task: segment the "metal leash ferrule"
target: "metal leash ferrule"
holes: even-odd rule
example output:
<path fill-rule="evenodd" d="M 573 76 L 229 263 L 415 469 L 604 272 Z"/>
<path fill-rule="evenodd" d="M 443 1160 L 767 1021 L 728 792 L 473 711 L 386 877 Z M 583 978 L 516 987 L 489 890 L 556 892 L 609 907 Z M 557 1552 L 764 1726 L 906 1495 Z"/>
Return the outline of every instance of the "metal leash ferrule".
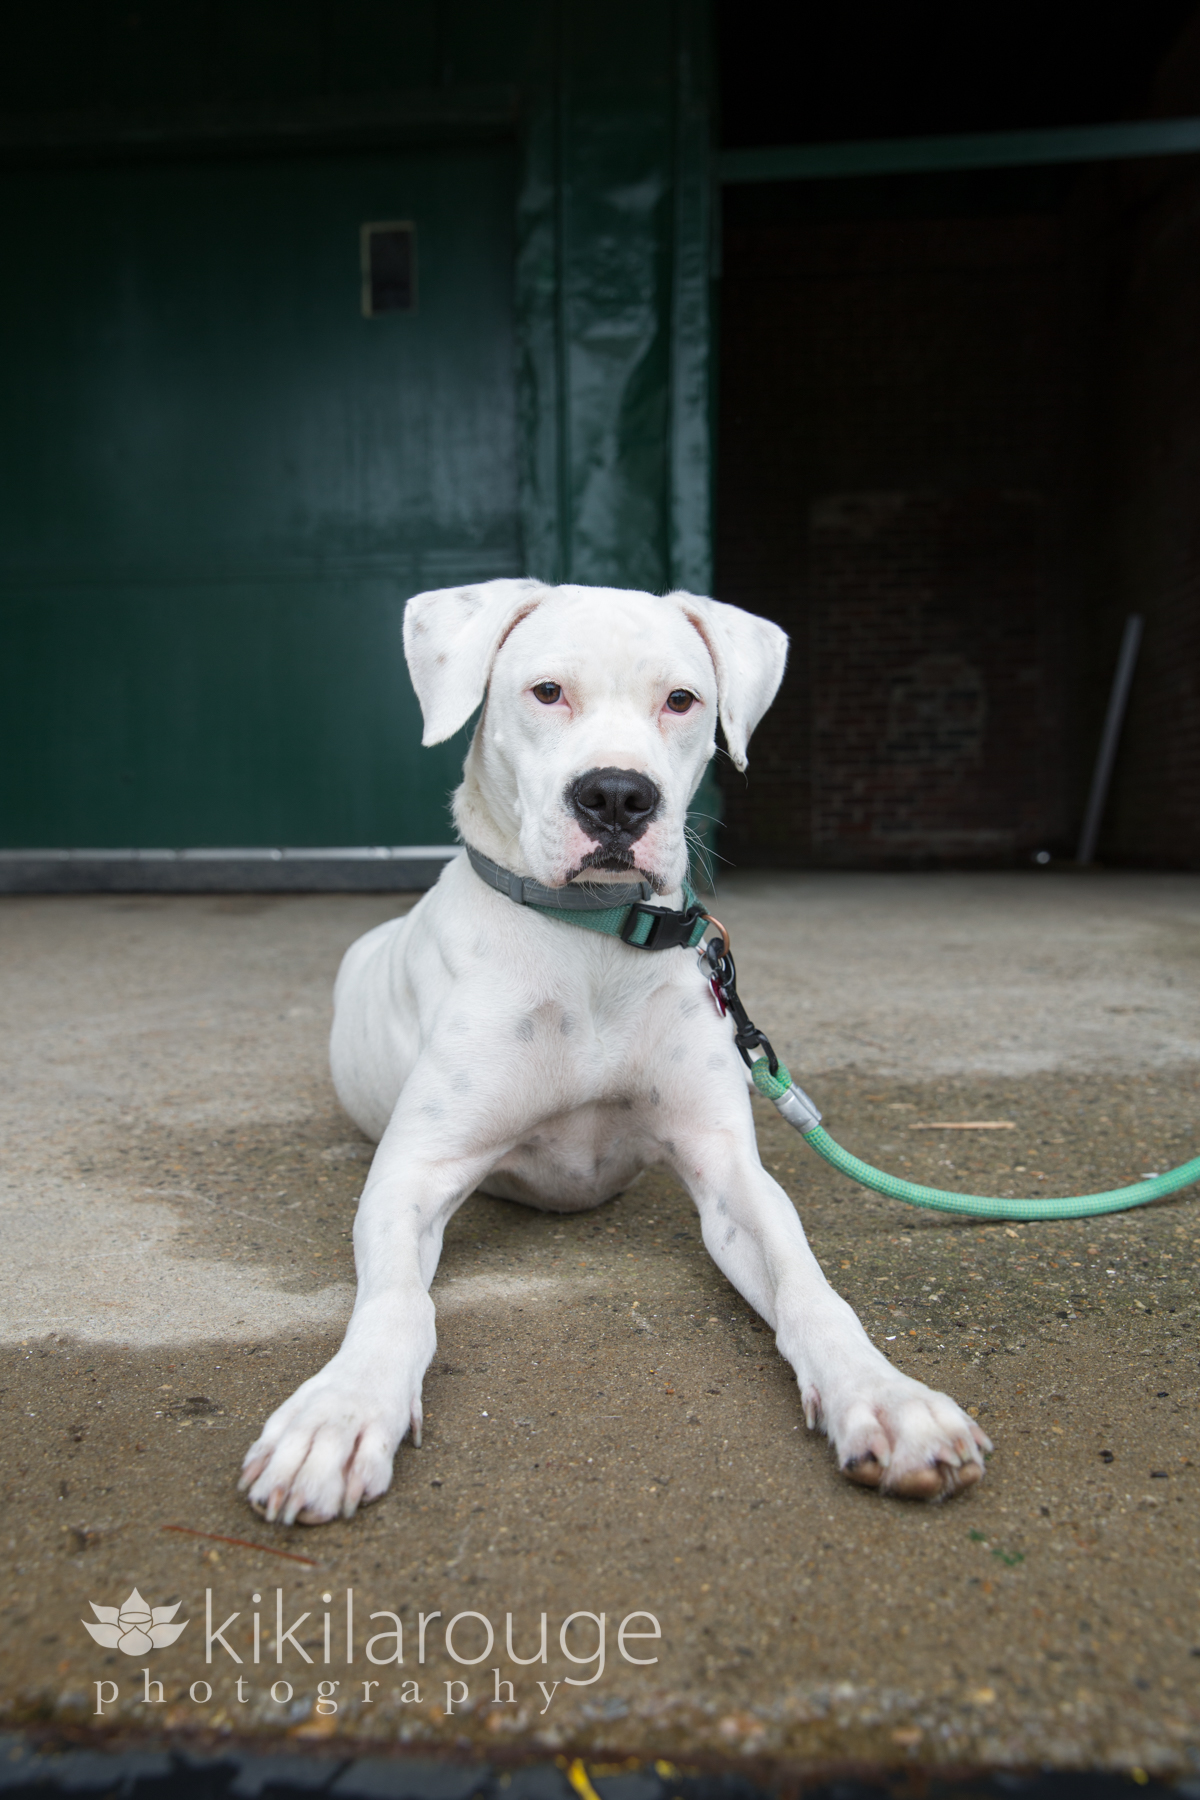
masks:
<path fill-rule="evenodd" d="M 822 1114 L 808 1095 L 791 1080 L 785 1092 L 774 1097 L 774 1103 L 781 1116 L 805 1137 L 821 1124 Z"/>

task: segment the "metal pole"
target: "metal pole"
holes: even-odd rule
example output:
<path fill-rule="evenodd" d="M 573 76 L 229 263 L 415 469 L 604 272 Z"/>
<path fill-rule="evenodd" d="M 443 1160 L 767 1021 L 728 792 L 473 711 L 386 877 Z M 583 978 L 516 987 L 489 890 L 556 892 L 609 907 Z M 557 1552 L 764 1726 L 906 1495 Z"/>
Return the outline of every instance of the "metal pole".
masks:
<path fill-rule="evenodd" d="M 1077 863 L 1081 866 L 1089 865 L 1094 858 L 1124 716 L 1143 631 L 1143 615 L 1131 614 L 1126 620 L 1077 854 Z"/>

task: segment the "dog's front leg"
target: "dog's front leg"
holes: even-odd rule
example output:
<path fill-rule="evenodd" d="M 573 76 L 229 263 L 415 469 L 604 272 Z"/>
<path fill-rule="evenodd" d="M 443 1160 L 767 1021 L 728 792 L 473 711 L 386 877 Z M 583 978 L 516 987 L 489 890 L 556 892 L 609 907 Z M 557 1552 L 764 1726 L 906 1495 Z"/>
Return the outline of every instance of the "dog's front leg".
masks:
<path fill-rule="evenodd" d="M 436 1349 L 434 1306 L 428 1291 L 439 1259 L 445 1225 L 495 1160 L 495 1151 L 460 1141 L 440 1083 L 413 1078 L 406 1088 L 376 1154 L 356 1215 L 354 1241 L 358 1286 L 355 1304 L 342 1346 L 328 1364 L 273 1413 L 245 1459 L 241 1481 L 252 1505 L 269 1520 L 314 1524 L 353 1514 L 359 1504 L 379 1497 L 389 1486 L 395 1452 L 406 1431 L 420 1444 L 422 1379 Z"/>
<path fill-rule="evenodd" d="M 853 1310 L 831 1287 L 813 1254 L 792 1203 L 759 1162 L 748 1105 L 746 1125 L 691 1134 L 688 1159 L 676 1164 L 699 1210 L 706 1247 L 728 1279 L 774 1329 L 779 1350 L 795 1369 L 809 1428 L 822 1427 L 834 1445 L 843 1472 L 852 1480 L 914 1498 L 937 1498 L 973 1484 L 983 1472 L 982 1451 L 992 1448 L 984 1433 L 952 1399 L 901 1373 L 871 1342 Z"/>

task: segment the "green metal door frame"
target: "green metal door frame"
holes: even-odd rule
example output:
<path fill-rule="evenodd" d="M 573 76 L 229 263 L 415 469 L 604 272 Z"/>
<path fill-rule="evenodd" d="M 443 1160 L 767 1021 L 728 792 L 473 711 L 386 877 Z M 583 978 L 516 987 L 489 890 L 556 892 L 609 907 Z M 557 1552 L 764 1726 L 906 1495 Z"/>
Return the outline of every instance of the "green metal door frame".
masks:
<path fill-rule="evenodd" d="M 999 132 L 763 147 L 724 151 L 717 159 L 717 177 L 723 185 L 894 175 L 1129 160 L 1200 154 L 1200 117 L 1175 118 Z"/>

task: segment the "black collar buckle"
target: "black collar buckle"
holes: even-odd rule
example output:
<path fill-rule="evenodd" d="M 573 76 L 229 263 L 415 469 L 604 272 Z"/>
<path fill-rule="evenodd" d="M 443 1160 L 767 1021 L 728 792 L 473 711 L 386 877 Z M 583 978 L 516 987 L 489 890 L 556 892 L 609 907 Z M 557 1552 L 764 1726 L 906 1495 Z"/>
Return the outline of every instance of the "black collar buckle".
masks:
<path fill-rule="evenodd" d="M 655 906 L 639 901 L 631 905 L 620 934 L 622 940 L 636 947 L 654 951 L 675 948 L 693 948 L 707 926 L 707 915 L 697 901 L 683 911 Z"/>

